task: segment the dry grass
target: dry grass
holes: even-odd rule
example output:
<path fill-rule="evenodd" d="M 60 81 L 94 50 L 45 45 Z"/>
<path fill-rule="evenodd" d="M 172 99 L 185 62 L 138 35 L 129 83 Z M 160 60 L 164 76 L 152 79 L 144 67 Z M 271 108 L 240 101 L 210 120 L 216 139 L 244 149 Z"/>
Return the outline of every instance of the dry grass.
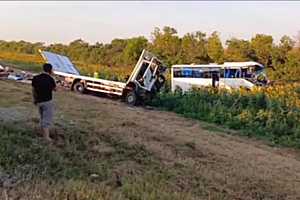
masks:
<path fill-rule="evenodd" d="M 12 199 L 19 197 L 26 199 L 152 199 L 280 199 L 300 199 L 300 169 L 299 152 L 286 149 L 278 149 L 270 147 L 260 142 L 218 132 L 212 125 L 205 129 L 209 125 L 180 117 L 173 113 L 128 107 L 119 101 L 85 95 L 81 96 L 68 92 L 56 92 L 55 97 L 56 108 L 55 127 L 55 135 L 61 135 L 52 146 L 45 145 L 41 139 L 36 138 L 33 133 L 38 124 L 36 108 L 30 102 L 30 87 L 12 82 L 0 81 L 0 111 L 8 108 L 13 110 L 19 117 L 14 120 L 8 118 L 4 126 L 5 116 L 0 117 L 0 125 L 9 130 L 5 139 L 12 144 L 15 152 L 22 150 L 24 156 L 34 160 L 23 160 L 25 164 L 13 158 L 11 162 L 15 170 L 10 170 L 2 166 L 8 173 L 17 174 L 23 170 L 31 172 L 32 176 L 7 192 Z M 40 150 L 35 157 L 31 156 L 36 150 Z M 8 159 L 4 151 L 0 157 Z M 122 186 L 117 186 L 120 179 Z M 19 167 L 26 165 L 26 169 Z M 98 174 L 95 178 L 92 174 Z"/>

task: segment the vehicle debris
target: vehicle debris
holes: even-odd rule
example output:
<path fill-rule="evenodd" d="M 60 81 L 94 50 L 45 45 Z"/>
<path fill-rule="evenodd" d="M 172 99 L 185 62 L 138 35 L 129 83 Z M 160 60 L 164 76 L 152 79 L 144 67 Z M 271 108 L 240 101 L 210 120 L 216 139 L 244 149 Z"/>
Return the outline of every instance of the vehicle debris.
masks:
<path fill-rule="evenodd" d="M 0 78 L 7 78 L 9 74 L 9 73 L 6 69 L 6 68 L 1 65 L 0 66 Z"/>
<path fill-rule="evenodd" d="M 20 81 L 18 80 L 23 80 L 23 77 L 22 76 L 18 74 L 14 75 L 13 74 L 9 74 L 7 78 L 7 79 L 11 80 Z"/>
<path fill-rule="evenodd" d="M 1 79 L 5 79 L 17 81 L 25 83 L 31 83 L 31 81 L 34 75 L 33 73 L 25 71 L 15 70 L 7 66 L 3 67 L 4 66 L 0 65 L 0 77 Z"/>

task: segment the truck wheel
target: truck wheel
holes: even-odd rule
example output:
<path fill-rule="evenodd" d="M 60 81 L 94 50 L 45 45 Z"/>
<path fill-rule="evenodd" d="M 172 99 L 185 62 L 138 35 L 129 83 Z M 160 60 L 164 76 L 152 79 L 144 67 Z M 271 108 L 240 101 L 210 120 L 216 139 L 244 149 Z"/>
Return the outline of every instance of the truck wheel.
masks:
<path fill-rule="evenodd" d="M 75 83 L 73 87 L 75 92 L 78 93 L 83 94 L 85 91 L 84 85 L 80 82 L 79 81 Z"/>
<path fill-rule="evenodd" d="M 165 83 L 166 79 L 163 75 L 160 75 L 158 78 L 159 83 L 163 85 Z"/>
<path fill-rule="evenodd" d="M 137 96 L 135 92 L 133 91 L 129 92 L 128 92 L 126 96 L 126 100 L 125 98 L 127 104 L 133 106 L 135 106 L 137 103 Z"/>
<path fill-rule="evenodd" d="M 160 75 L 157 80 L 155 84 L 157 89 L 158 92 L 164 84 L 166 80 L 164 76 Z"/>

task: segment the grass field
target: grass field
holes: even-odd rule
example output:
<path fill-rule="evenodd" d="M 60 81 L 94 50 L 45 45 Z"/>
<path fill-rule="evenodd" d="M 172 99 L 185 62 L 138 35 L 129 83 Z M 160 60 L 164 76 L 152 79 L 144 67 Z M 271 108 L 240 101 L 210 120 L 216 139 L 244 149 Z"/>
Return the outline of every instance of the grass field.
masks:
<path fill-rule="evenodd" d="M 64 91 L 58 91 L 55 95 L 56 112 L 53 136 L 55 140 L 54 144 L 48 145 L 40 138 L 36 136 L 36 130 L 38 126 L 38 116 L 37 111 L 31 101 L 31 86 L 9 81 L 0 81 L 0 149 L 1 181 L 4 174 L 12 176 L 6 180 L 15 180 L 16 184 L 9 187 L 8 182 L 1 190 L 1 200 L 7 196 L 11 199 L 41 200 L 56 199 L 88 200 L 93 199 L 154 199 L 266 199 L 296 199 L 300 197 L 300 168 L 299 151 L 285 148 L 273 148 L 259 141 L 238 136 L 236 132 L 210 124 L 180 117 L 173 113 L 128 107 L 120 101 L 84 95 L 78 95 Z"/>

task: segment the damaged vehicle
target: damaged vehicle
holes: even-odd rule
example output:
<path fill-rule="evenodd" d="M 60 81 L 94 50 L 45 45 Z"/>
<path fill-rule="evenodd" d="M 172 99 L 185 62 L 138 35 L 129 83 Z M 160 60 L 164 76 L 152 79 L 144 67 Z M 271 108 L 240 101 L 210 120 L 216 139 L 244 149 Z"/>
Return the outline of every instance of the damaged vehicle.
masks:
<path fill-rule="evenodd" d="M 104 79 L 100 79 L 87 76 L 82 76 L 77 68 L 73 64 L 68 57 L 50 52 L 40 50 L 40 53 L 45 61 L 53 66 L 53 70 L 55 75 L 61 83 L 63 85 L 78 93 L 83 93 L 87 91 L 91 91 L 118 96 L 126 101 L 130 105 L 135 105 L 145 100 L 153 97 L 161 89 L 165 82 L 165 73 L 167 68 L 156 56 L 145 50 L 143 50 L 131 74 L 126 82 L 113 81 Z"/>

